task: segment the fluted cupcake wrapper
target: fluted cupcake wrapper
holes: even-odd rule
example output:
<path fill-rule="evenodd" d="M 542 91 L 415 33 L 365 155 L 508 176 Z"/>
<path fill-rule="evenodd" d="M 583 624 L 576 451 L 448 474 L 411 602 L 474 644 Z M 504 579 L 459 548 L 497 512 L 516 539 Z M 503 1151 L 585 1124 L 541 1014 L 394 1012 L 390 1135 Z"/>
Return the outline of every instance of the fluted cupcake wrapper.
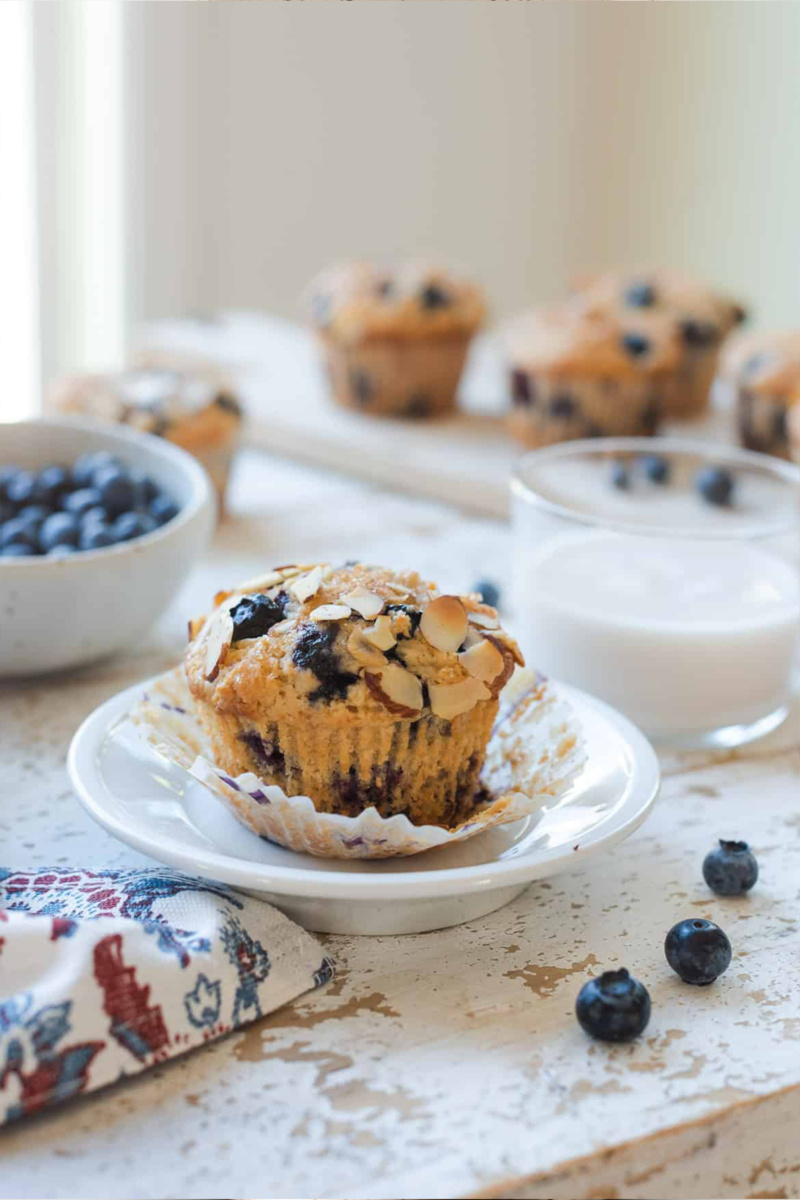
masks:
<path fill-rule="evenodd" d="M 517 671 L 501 697 L 501 710 L 487 749 L 481 780 L 487 796 L 454 826 L 413 825 L 404 814 L 384 818 L 372 807 L 355 817 L 318 812 L 309 796 L 287 796 L 280 787 L 267 784 L 250 772 L 231 777 L 214 765 L 208 741 L 199 723 L 182 668 L 178 668 L 158 678 L 130 715 L 151 745 L 168 760 L 184 768 L 218 797 L 233 815 L 256 834 L 291 849 L 321 857 L 374 859 L 410 855 L 470 838 L 490 827 L 512 822 L 528 816 L 566 792 L 586 762 L 583 738 L 573 711 L 551 683 L 530 671 Z"/>

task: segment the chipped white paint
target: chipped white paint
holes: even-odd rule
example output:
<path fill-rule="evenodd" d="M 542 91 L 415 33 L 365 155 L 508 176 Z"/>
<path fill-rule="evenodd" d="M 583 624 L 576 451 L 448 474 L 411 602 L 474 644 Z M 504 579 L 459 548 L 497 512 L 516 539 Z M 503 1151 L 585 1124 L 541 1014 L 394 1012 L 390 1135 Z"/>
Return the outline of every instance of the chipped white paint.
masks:
<path fill-rule="evenodd" d="M 664 792 L 649 822 L 628 841 L 581 872 L 535 884 L 511 905 L 477 922 L 437 933 L 402 938 L 328 938 L 327 948 L 341 964 L 334 984 L 244 1031 L 139 1079 L 0 1134 L 1 1197 L 289 1196 L 294 1197 L 604 1197 L 799 1196 L 800 1163 L 795 1134 L 800 1113 L 800 969 L 797 951 L 800 751 L 797 714 L 791 727 L 746 751 L 666 760 Z M 70 793 L 63 761 L 70 735 L 84 715 L 124 685 L 170 666 L 183 643 L 186 613 L 203 611 L 213 590 L 270 562 L 361 557 L 417 566 L 453 592 L 466 591 L 476 576 L 506 578 L 507 531 L 425 503 L 366 493 L 359 485 L 284 464 L 244 461 L 232 504 L 238 515 L 218 537 L 213 571 L 203 567 L 138 653 L 66 678 L 0 690 L 3 786 L 0 795 L 1 860 L 16 865 L 121 865 L 146 861 L 94 827 Z M 654 1015 L 640 1044 L 610 1048 L 588 1042 L 571 1014 L 582 981 L 605 966 L 627 964 L 651 989 Z M 725 926 L 735 950 L 728 975 L 709 989 L 688 989 L 668 970 L 662 940 L 669 925 L 687 914 L 708 916 Z M 718 835 L 747 836 L 759 855 L 763 875 L 750 899 L 725 901 L 710 896 L 699 875 L 702 855 Z"/>

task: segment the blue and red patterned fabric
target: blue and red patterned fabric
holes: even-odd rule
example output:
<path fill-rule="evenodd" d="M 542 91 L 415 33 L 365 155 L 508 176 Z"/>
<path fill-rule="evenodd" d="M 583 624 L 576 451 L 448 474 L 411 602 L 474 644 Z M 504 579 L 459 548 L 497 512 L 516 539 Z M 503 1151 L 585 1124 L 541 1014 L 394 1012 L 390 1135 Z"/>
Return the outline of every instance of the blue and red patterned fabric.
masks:
<path fill-rule="evenodd" d="M 16 872 L 0 866 L 0 1125 L 134 1074 L 257 1019 L 331 978 L 334 969 L 316 941 L 271 906 L 214 882 L 199 880 L 165 869 L 100 871 L 53 869 Z"/>

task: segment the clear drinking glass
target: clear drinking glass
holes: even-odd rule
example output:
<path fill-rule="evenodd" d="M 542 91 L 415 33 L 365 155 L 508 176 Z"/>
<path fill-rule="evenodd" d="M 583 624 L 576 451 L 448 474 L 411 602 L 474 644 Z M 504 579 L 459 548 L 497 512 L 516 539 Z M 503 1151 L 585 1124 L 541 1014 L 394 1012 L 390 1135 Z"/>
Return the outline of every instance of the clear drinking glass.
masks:
<path fill-rule="evenodd" d="M 521 645 L 529 662 L 548 674 L 594 694 L 625 713 L 656 741 L 678 747 L 735 746 L 775 729 L 786 717 L 800 628 L 800 467 L 767 456 L 711 443 L 673 438 L 611 438 L 569 442 L 531 452 L 520 461 L 511 484 L 514 533 L 514 605 Z M 709 468 L 726 472 L 734 482 L 730 503 L 715 503 L 700 494 L 698 476 Z M 665 465 L 666 478 L 660 481 L 653 455 Z"/>

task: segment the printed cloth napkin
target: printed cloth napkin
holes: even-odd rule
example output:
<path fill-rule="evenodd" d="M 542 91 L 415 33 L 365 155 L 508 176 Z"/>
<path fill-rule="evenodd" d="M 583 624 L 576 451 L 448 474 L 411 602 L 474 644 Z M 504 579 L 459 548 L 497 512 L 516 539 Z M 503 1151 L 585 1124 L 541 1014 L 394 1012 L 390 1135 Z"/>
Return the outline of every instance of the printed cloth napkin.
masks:
<path fill-rule="evenodd" d="M 0 1124 L 101 1087 L 162 1062 L 257 1019 L 331 978 L 334 969 L 313 938 L 268 904 L 219 884 L 160 868 L 100 871 L 53 869 L 15 872 L 0 866 Z"/>

